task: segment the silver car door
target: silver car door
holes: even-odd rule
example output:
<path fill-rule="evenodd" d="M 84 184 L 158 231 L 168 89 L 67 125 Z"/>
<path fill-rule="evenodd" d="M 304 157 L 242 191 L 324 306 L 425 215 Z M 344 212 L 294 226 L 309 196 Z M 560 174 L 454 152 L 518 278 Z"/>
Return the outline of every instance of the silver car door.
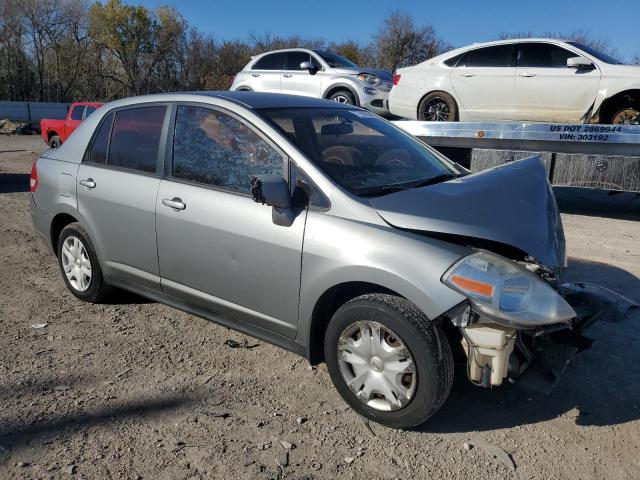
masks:
<path fill-rule="evenodd" d="M 250 323 L 292 338 L 296 334 L 302 248 L 306 210 L 299 211 L 292 225 L 287 228 L 273 224 L 271 208 L 252 201 L 249 185 L 251 176 L 259 173 L 286 174 L 286 158 L 270 143 L 236 116 L 210 107 L 180 104 L 176 109 L 171 174 L 161 181 L 156 206 L 156 224 L 162 289 L 172 296 L 239 321 Z"/>
<path fill-rule="evenodd" d="M 262 57 L 251 67 L 249 83 L 250 87 L 253 91 L 262 92 L 281 93 L 281 82 L 282 68 L 285 56 L 284 52 L 279 52 L 266 55 Z"/>
<path fill-rule="evenodd" d="M 322 71 L 307 71 L 300 68 L 300 63 L 312 61 L 312 57 L 308 52 L 300 51 L 290 51 L 286 53 L 281 82 L 282 93 L 296 95 L 308 96 L 317 98 L 321 96 L 321 91 Z"/>
<path fill-rule="evenodd" d="M 78 209 L 85 221 L 99 256 L 104 274 L 150 288 L 160 288 L 154 216 L 156 197 L 160 181 L 158 158 L 162 155 L 161 138 L 167 109 L 167 105 L 152 105 L 119 110 L 106 116 L 99 128 L 90 148 L 78 169 L 77 180 Z"/>

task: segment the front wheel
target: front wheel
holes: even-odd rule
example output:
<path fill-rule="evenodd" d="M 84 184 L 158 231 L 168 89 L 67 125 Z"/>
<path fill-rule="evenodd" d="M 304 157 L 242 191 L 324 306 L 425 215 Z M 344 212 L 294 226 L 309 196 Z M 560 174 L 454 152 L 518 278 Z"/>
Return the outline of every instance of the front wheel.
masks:
<path fill-rule="evenodd" d="M 444 92 L 434 92 L 425 96 L 420 103 L 418 107 L 418 119 L 425 121 L 456 121 L 458 118 L 458 109 L 455 100 L 448 94 Z"/>
<path fill-rule="evenodd" d="M 332 94 L 328 99 L 343 104 L 355 105 L 355 100 L 353 94 L 348 91 L 344 90 L 342 91 L 338 91 Z"/>
<path fill-rule="evenodd" d="M 449 344 L 439 327 L 429 320 L 417 307 L 407 300 L 396 296 L 383 294 L 368 294 L 356 298 L 343 305 L 333 316 L 327 328 L 324 345 L 327 367 L 335 387 L 346 402 L 358 413 L 371 420 L 395 428 L 410 428 L 424 423 L 442 406 L 449 394 L 453 380 L 453 359 Z"/>
<path fill-rule="evenodd" d="M 59 148 L 62 143 L 60 137 L 57 135 L 53 135 L 55 136 L 52 136 L 49 142 L 50 149 L 51 148 Z"/>
<path fill-rule="evenodd" d="M 625 107 L 613 113 L 611 120 L 611 124 L 630 125 L 640 125 L 640 107 L 635 107 L 631 106 L 629 107 Z"/>

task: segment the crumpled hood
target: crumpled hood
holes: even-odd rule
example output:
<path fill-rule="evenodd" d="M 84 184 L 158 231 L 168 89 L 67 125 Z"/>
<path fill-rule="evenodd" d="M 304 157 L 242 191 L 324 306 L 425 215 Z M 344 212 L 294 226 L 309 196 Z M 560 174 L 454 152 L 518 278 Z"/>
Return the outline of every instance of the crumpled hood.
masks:
<path fill-rule="evenodd" d="M 334 72 L 341 74 L 356 75 L 360 73 L 367 73 L 372 74 L 391 82 L 392 80 L 392 73 L 388 71 L 380 69 L 371 68 L 363 67 L 340 67 L 338 68 L 333 68 Z"/>
<path fill-rule="evenodd" d="M 421 188 L 405 190 L 370 199 L 371 204 L 385 221 L 398 228 L 428 232 L 459 235 L 498 242 L 515 247 L 534 257 L 549 268 L 566 267 L 564 234 L 555 199 L 547 180 L 547 175 L 540 157 L 530 157 L 475 174 Z"/>

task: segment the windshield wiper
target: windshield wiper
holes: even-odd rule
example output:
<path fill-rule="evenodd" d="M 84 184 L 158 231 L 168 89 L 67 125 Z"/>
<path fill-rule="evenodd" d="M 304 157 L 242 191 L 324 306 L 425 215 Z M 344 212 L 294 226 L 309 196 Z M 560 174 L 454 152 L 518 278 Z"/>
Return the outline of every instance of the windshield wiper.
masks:
<path fill-rule="evenodd" d="M 422 180 L 410 182 L 404 182 L 396 184 L 391 184 L 359 190 L 356 194 L 359 196 L 377 196 L 384 195 L 398 191 L 424 187 L 425 186 L 431 185 L 455 178 L 465 175 L 461 173 L 444 173 Z"/>
<path fill-rule="evenodd" d="M 411 188 L 418 188 L 443 182 L 449 180 L 453 178 L 457 178 L 461 176 L 461 174 L 451 173 L 447 173 L 443 174 L 440 174 L 430 178 L 422 180 L 411 185 Z"/>

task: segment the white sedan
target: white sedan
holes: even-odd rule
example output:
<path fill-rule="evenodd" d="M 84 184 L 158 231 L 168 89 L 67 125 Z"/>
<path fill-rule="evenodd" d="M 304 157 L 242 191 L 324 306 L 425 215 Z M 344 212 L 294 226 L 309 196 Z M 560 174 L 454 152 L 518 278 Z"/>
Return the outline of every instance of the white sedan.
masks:
<path fill-rule="evenodd" d="M 434 121 L 526 121 L 585 123 L 596 120 L 605 124 L 640 124 L 640 67 L 625 65 L 614 58 L 582 44 L 549 39 L 523 39 L 498 41 L 473 45 L 451 51 L 414 66 L 399 69 L 395 72 L 393 86 L 389 96 L 389 106 L 391 113 L 408 119 Z"/>

